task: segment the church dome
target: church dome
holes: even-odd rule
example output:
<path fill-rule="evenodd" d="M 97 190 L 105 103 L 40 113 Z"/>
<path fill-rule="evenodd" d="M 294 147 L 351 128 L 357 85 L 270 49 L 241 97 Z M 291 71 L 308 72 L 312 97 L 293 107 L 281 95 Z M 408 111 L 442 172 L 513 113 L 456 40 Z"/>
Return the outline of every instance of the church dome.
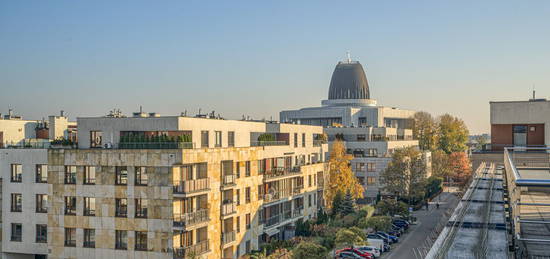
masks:
<path fill-rule="evenodd" d="M 362 66 L 359 62 L 349 60 L 344 62 L 339 62 L 336 66 L 332 75 L 329 90 L 329 100 L 338 99 L 370 99 L 370 95 L 369 88 L 366 76 Z"/>

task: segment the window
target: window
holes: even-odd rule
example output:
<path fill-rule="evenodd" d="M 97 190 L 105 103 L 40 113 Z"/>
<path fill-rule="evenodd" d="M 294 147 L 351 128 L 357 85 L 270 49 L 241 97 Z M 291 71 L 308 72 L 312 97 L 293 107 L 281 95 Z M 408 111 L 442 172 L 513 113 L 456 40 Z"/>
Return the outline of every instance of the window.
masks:
<path fill-rule="evenodd" d="M 96 167 L 92 166 L 88 166 L 84 167 L 84 180 L 83 184 L 86 184 L 91 185 L 95 184 L 96 176 Z"/>
<path fill-rule="evenodd" d="M 115 233 L 115 249 L 122 249 L 126 250 L 127 248 L 127 231 L 123 230 L 116 230 Z"/>
<path fill-rule="evenodd" d="M 302 133 L 302 147 L 305 147 L 306 145 L 306 134 L 304 133 Z"/>
<path fill-rule="evenodd" d="M 95 248 L 95 229 L 83 229 L 84 234 L 83 241 L 83 247 L 91 248 Z"/>
<path fill-rule="evenodd" d="M 138 218 L 147 218 L 147 207 L 148 203 L 146 199 L 135 199 L 135 217 Z"/>
<path fill-rule="evenodd" d="M 359 163 L 356 163 L 356 171 L 364 171 L 365 169 L 365 163 L 361 162 L 357 162 Z"/>
<path fill-rule="evenodd" d="M 367 163 L 367 171 L 370 172 L 374 172 L 376 169 L 375 163 Z"/>
<path fill-rule="evenodd" d="M 22 194 L 18 193 L 12 193 L 11 196 L 11 212 L 21 212 L 22 210 Z"/>
<path fill-rule="evenodd" d="M 250 187 L 246 187 L 245 192 L 245 201 L 247 204 L 251 202 L 251 189 Z"/>
<path fill-rule="evenodd" d="M 246 228 L 247 230 L 251 228 L 251 214 L 249 213 L 247 213 L 245 218 L 246 224 Z"/>
<path fill-rule="evenodd" d="M 240 189 L 237 189 L 236 192 L 236 205 L 240 205 Z"/>
<path fill-rule="evenodd" d="M 201 131 L 201 147 L 206 148 L 210 147 L 209 146 L 209 132 L 207 131 Z"/>
<path fill-rule="evenodd" d="M 258 174 L 262 174 L 265 173 L 266 169 L 266 161 L 264 160 L 258 160 Z"/>
<path fill-rule="evenodd" d="M 308 196 L 308 207 L 311 207 L 312 205 L 312 196 L 310 193 Z"/>
<path fill-rule="evenodd" d="M 11 226 L 11 233 L 10 240 L 12 241 L 21 242 L 22 240 L 22 224 L 20 223 L 12 223 Z"/>
<path fill-rule="evenodd" d="M 146 186 L 148 183 L 148 176 L 146 171 L 146 167 L 136 167 L 135 170 L 135 185 L 139 185 Z"/>
<path fill-rule="evenodd" d="M 101 148 L 102 146 L 102 131 L 90 131 L 90 147 L 93 148 Z"/>
<path fill-rule="evenodd" d="M 241 224 L 240 220 L 240 216 L 237 216 L 236 219 L 236 232 L 239 233 L 240 233 L 240 222 Z"/>
<path fill-rule="evenodd" d="M 229 131 L 228 134 L 228 147 L 234 147 L 235 145 L 235 132 L 231 131 Z"/>
<path fill-rule="evenodd" d="M 247 254 L 251 252 L 251 244 L 250 240 L 247 240 L 245 244 L 246 252 Z"/>
<path fill-rule="evenodd" d="M 76 197 L 72 196 L 65 196 L 65 215 L 76 215 Z"/>
<path fill-rule="evenodd" d="M 298 146 L 298 133 L 294 133 L 294 147 L 297 148 Z"/>
<path fill-rule="evenodd" d="M 366 141 L 366 135 L 364 134 L 358 134 L 357 137 L 357 141 Z"/>
<path fill-rule="evenodd" d="M 312 179 L 312 175 L 309 175 L 308 178 L 309 187 L 312 187 L 312 182 L 313 184 Z"/>
<path fill-rule="evenodd" d="M 74 228 L 65 228 L 65 238 L 64 245 L 67 247 L 75 247 L 76 245 L 76 229 Z"/>
<path fill-rule="evenodd" d="M 36 183 L 47 183 L 47 179 L 48 175 L 47 165 L 36 165 Z"/>
<path fill-rule="evenodd" d="M 45 224 L 37 224 L 36 227 L 36 237 L 35 242 L 38 243 L 47 243 L 47 225 Z"/>
<path fill-rule="evenodd" d="M 86 216 L 95 216 L 96 208 L 95 198 L 91 197 L 84 197 L 84 211 L 83 215 Z"/>
<path fill-rule="evenodd" d="M 47 213 L 47 194 L 36 194 L 36 212 L 39 213 Z"/>
<path fill-rule="evenodd" d="M 368 176 L 367 179 L 367 185 L 371 185 L 376 183 L 376 177 Z"/>
<path fill-rule="evenodd" d="M 245 173 L 246 177 L 250 177 L 251 175 L 251 166 L 250 161 L 246 161 L 245 164 Z"/>
<path fill-rule="evenodd" d="M 235 165 L 235 172 L 236 178 L 240 178 L 240 162 L 236 162 Z"/>
<path fill-rule="evenodd" d="M 136 231 L 135 234 L 135 250 L 147 251 L 147 232 L 141 231 Z"/>
<path fill-rule="evenodd" d="M 75 166 L 65 166 L 65 175 L 64 180 L 65 184 L 76 184 L 76 175 L 77 167 Z"/>
<path fill-rule="evenodd" d="M 118 217 L 127 217 L 127 199 L 123 198 L 117 198 L 116 200 L 115 198 L 116 212 L 115 216 Z"/>
<path fill-rule="evenodd" d="M 127 185 L 127 180 L 128 174 L 127 167 L 125 166 L 117 166 L 116 169 L 116 175 L 115 184 L 118 185 Z"/>
<path fill-rule="evenodd" d="M 221 147 L 222 145 L 222 132 L 220 131 L 215 131 L 215 147 Z"/>
<path fill-rule="evenodd" d="M 366 152 L 366 156 L 369 157 L 377 157 L 377 149 L 373 148 L 369 148 L 371 149 L 367 149 Z"/>
<path fill-rule="evenodd" d="M 22 165 L 20 164 L 12 164 L 11 167 L 11 182 L 21 182 L 22 180 Z"/>

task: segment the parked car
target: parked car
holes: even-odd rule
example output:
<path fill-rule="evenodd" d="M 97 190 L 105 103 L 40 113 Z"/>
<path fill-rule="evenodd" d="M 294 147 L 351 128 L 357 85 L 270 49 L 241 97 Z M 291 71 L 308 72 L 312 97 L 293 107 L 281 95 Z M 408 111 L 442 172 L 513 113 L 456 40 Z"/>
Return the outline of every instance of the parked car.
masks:
<path fill-rule="evenodd" d="M 364 259 L 363 257 L 352 252 L 350 252 L 344 251 L 344 252 L 337 253 L 335 258 L 342 259 Z"/>
<path fill-rule="evenodd" d="M 382 252 L 384 252 L 388 251 L 384 246 L 384 241 L 381 239 L 373 239 L 367 238 L 367 243 L 368 241 L 369 246 L 373 246 L 377 248 Z"/>
<path fill-rule="evenodd" d="M 403 227 L 405 230 L 408 229 L 409 225 L 410 224 L 406 221 L 402 220 L 395 220 L 394 219 L 393 224 L 399 227 Z"/>
<path fill-rule="evenodd" d="M 353 248 L 355 248 L 361 251 L 369 253 L 373 255 L 375 259 L 381 255 L 381 252 L 379 248 L 372 246 L 357 246 Z"/>
<path fill-rule="evenodd" d="M 401 236 L 401 232 L 398 230 L 393 229 L 387 232 L 387 233 L 393 236 L 401 237 L 399 236 Z"/>
<path fill-rule="evenodd" d="M 378 239 L 383 240 L 385 244 L 390 244 L 390 240 L 387 238 L 383 236 L 376 234 L 369 234 L 368 233 L 367 238 L 374 239 Z"/>
<path fill-rule="evenodd" d="M 361 258 L 372 259 L 374 259 L 374 257 L 372 254 L 365 251 L 362 251 L 358 249 L 354 248 L 346 248 L 336 251 L 336 254 L 339 254 L 343 252 L 351 252 L 357 255 L 361 256 Z"/>
<path fill-rule="evenodd" d="M 397 236 L 391 235 L 387 233 L 382 231 L 380 231 L 376 232 L 376 233 L 384 236 L 388 238 L 393 242 L 391 243 L 396 243 L 400 240 L 399 239 Z"/>

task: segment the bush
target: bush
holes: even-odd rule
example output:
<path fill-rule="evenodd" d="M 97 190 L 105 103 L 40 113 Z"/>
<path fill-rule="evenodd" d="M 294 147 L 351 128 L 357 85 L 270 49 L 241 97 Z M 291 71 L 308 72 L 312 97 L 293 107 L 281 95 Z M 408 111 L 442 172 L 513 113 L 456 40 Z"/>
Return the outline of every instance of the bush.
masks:
<path fill-rule="evenodd" d="M 295 247 L 292 251 L 292 258 L 297 259 L 311 258 L 314 259 L 321 259 L 326 258 L 327 250 L 322 246 L 315 243 L 309 242 L 305 241 L 307 242 L 302 242 Z"/>
<path fill-rule="evenodd" d="M 312 232 L 311 231 L 312 228 L 311 223 L 310 221 L 304 221 L 301 219 L 299 219 L 296 223 L 295 235 L 298 236 L 304 236 L 308 237 L 311 236 Z"/>
<path fill-rule="evenodd" d="M 376 207 L 381 214 L 386 215 L 392 216 L 397 215 L 408 215 L 408 208 L 406 203 L 400 201 L 396 201 L 393 199 L 387 199 L 379 202 L 376 206 Z"/>
<path fill-rule="evenodd" d="M 359 235 L 352 230 L 345 228 L 339 230 L 336 234 L 335 239 L 335 245 L 338 247 L 347 247 L 363 243 L 364 239 Z"/>
<path fill-rule="evenodd" d="M 275 141 L 275 139 L 274 135 L 273 135 L 269 133 L 264 133 L 260 135 L 257 140 L 260 141 Z"/>
<path fill-rule="evenodd" d="M 443 178 L 439 177 L 432 176 L 426 179 L 426 198 L 430 199 L 431 198 L 438 194 L 442 191 L 442 186 Z"/>

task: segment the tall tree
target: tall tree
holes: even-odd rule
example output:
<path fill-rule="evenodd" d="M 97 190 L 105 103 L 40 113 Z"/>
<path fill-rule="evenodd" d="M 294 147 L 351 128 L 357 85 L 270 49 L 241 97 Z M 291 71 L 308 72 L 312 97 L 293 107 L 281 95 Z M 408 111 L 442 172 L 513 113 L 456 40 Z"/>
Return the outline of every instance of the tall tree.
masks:
<path fill-rule="evenodd" d="M 332 201 L 334 200 L 334 196 L 339 192 L 343 194 L 350 193 L 352 197 L 356 199 L 363 197 L 363 188 L 359 183 L 350 166 L 350 161 L 352 160 L 352 156 L 346 153 L 345 145 L 342 141 L 338 140 L 333 142 L 330 154 L 329 165 L 329 174 L 326 188 L 325 189 L 325 200 L 328 201 L 328 207 L 332 209 Z"/>
<path fill-rule="evenodd" d="M 427 170 L 421 152 L 413 147 L 405 147 L 407 148 L 396 149 L 392 157 L 392 161 L 388 165 L 386 169 L 381 176 L 381 182 L 385 185 L 384 189 L 389 193 L 407 197 L 407 199 L 414 199 L 422 197 L 424 194 L 424 186 Z"/>
<path fill-rule="evenodd" d="M 452 172 L 452 168 L 450 167 L 449 160 L 449 155 L 443 151 L 438 149 L 433 151 L 431 156 L 432 160 L 432 175 L 440 177 L 445 177 L 449 176 Z"/>
<path fill-rule="evenodd" d="M 465 184 L 467 180 L 471 177 L 472 171 L 470 161 L 468 157 L 465 152 L 454 152 L 449 155 L 449 164 L 452 171 L 451 176 L 455 182 L 462 183 L 460 184 Z"/>
<path fill-rule="evenodd" d="M 448 154 L 455 152 L 461 152 L 466 150 L 469 132 L 463 120 L 448 114 L 443 114 L 445 115 L 440 116 L 438 126 L 439 130 L 438 139 L 438 148 L 442 150 Z"/>
<path fill-rule="evenodd" d="M 432 115 L 426 112 L 421 111 L 416 113 L 413 118 L 414 120 L 413 133 L 413 137 L 419 141 L 419 146 L 421 150 L 435 150 L 437 146 L 437 138 L 438 126 L 435 120 Z"/>

